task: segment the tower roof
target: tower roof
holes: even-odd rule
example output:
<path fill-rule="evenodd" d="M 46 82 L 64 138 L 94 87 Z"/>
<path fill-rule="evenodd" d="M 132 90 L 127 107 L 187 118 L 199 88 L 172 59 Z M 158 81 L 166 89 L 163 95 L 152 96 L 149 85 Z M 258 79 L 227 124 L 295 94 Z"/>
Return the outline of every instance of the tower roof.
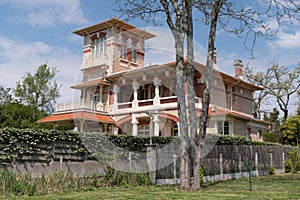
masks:
<path fill-rule="evenodd" d="M 145 38 L 145 39 L 149 39 L 155 37 L 155 35 L 138 28 L 125 22 L 120 20 L 115 17 L 108 20 L 92 25 L 75 31 L 73 33 L 83 36 L 91 34 L 97 31 L 106 29 L 110 28 L 115 27 L 122 29 L 125 31 L 129 31 L 139 35 Z"/>

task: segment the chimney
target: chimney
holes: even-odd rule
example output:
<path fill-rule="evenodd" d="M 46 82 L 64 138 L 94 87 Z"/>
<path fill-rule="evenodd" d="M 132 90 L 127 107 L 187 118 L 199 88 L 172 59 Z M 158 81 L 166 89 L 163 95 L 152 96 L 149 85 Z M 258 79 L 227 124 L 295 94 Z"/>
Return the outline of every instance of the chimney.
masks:
<path fill-rule="evenodd" d="M 235 70 L 235 77 L 240 79 L 243 80 L 243 65 L 242 60 L 236 59 L 234 64 Z"/>

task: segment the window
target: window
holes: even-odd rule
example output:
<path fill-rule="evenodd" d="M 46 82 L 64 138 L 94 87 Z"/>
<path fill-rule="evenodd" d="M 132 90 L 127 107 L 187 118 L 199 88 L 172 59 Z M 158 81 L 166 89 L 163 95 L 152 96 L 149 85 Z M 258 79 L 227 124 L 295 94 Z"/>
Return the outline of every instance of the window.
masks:
<path fill-rule="evenodd" d="M 154 88 L 155 90 L 154 86 L 153 86 L 149 84 L 145 84 L 147 85 L 143 85 L 139 88 L 138 93 L 138 100 L 144 100 L 149 99 L 149 95 L 148 95 L 150 91 L 150 98 L 154 98 Z"/>
<path fill-rule="evenodd" d="M 142 126 L 138 126 L 138 135 L 144 136 L 148 136 L 149 134 L 149 125 L 140 125 Z"/>
<path fill-rule="evenodd" d="M 105 42 L 106 38 L 104 37 L 100 37 L 96 39 L 94 43 L 94 47 L 93 52 L 95 57 L 96 56 L 102 54 L 104 54 L 106 51 L 106 44 Z"/>
<path fill-rule="evenodd" d="M 124 38 L 122 38 L 121 53 L 121 58 L 126 59 L 127 59 L 127 40 Z"/>
<path fill-rule="evenodd" d="M 173 123 L 173 136 L 178 136 L 178 131 L 179 133 L 178 129 L 178 126 L 176 122 L 174 125 Z"/>
<path fill-rule="evenodd" d="M 219 121 L 217 125 L 219 126 L 217 126 L 218 130 L 218 134 L 230 135 L 229 134 L 229 122 L 221 122 Z"/>
<path fill-rule="evenodd" d="M 132 44 L 131 55 L 131 60 L 134 62 L 138 61 L 137 60 L 137 55 L 136 44 Z"/>

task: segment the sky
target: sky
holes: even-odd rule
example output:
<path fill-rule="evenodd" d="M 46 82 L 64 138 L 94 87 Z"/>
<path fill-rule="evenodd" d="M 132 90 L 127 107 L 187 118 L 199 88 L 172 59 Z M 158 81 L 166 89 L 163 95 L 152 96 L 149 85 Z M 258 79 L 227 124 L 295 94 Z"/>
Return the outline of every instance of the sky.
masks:
<path fill-rule="evenodd" d="M 73 92 L 69 87 L 79 80 L 82 55 L 83 38 L 71 32 L 87 26 L 107 20 L 115 16 L 120 17 L 119 13 L 112 10 L 117 7 L 114 0 L 7 0 L 0 0 L 0 21 L 1 25 L 0 34 L 0 85 L 4 87 L 9 87 L 14 88 L 17 80 L 21 80 L 26 72 L 34 72 L 37 67 L 45 63 L 53 67 L 57 67 L 59 71 L 57 78 L 57 82 L 62 85 L 60 92 L 62 96 L 57 100 L 60 102 L 71 101 Z M 216 46 L 218 54 L 217 56 L 218 68 L 222 71 L 233 75 L 234 71 L 233 63 L 235 59 L 241 59 L 245 65 L 247 64 L 255 70 L 259 71 L 264 71 L 271 63 L 275 62 L 292 68 L 300 62 L 300 23 L 295 21 L 293 25 L 285 25 L 281 26 L 276 37 L 271 40 L 257 39 L 254 51 L 254 60 L 250 53 L 245 51 L 243 44 L 243 39 L 233 35 L 229 35 L 222 30 L 218 30 Z M 148 42 L 147 47 L 150 49 L 146 59 L 146 64 L 173 61 L 173 51 L 172 36 L 168 31 L 165 21 L 162 17 L 160 27 L 154 27 L 140 20 L 135 20 L 128 22 L 137 27 L 141 28 L 160 36 L 160 37 Z M 202 24 L 197 20 L 194 25 L 195 32 L 196 52 L 196 60 L 205 64 L 205 55 L 208 35 L 207 28 L 203 28 Z M 294 96 L 291 103 L 290 109 L 294 112 L 296 107 L 296 96 Z M 271 28 L 276 27 L 274 19 L 270 19 L 269 24 Z M 253 5 L 261 6 L 261 0 L 255 0 Z M 164 52 L 169 56 L 159 56 L 157 52 Z M 158 51 L 150 51 L 154 49 Z"/>

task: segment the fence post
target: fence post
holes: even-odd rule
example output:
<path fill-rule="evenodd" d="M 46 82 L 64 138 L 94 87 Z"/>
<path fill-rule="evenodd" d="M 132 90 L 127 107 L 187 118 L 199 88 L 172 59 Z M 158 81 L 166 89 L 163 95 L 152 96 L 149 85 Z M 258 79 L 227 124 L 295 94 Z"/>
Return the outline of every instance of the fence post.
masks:
<path fill-rule="evenodd" d="M 283 151 L 282 155 L 282 159 L 283 163 L 282 168 L 284 174 L 285 171 L 285 153 Z"/>
<path fill-rule="evenodd" d="M 152 184 L 156 184 L 156 178 L 157 158 L 157 144 L 147 144 L 147 161 L 149 172 L 150 179 L 152 183 Z"/>
<path fill-rule="evenodd" d="M 130 151 L 128 156 L 129 164 L 129 168 L 131 172 L 132 169 L 132 156 Z"/>
<path fill-rule="evenodd" d="M 273 159 L 272 152 L 269 153 L 270 161 L 270 167 L 273 167 Z"/>
<path fill-rule="evenodd" d="M 242 158 L 240 152 L 238 155 L 238 168 L 240 173 L 242 173 Z"/>
<path fill-rule="evenodd" d="M 60 169 L 62 172 L 63 168 L 63 158 L 64 157 L 60 156 Z"/>
<path fill-rule="evenodd" d="M 174 184 L 178 183 L 177 182 L 177 166 L 176 168 L 177 164 L 176 162 L 177 158 L 176 154 L 174 154 L 173 157 L 173 170 Z"/>
<path fill-rule="evenodd" d="M 255 152 L 255 170 L 256 176 L 260 175 L 258 173 L 258 152 Z"/>
<path fill-rule="evenodd" d="M 220 175 L 223 176 L 223 156 L 221 152 L 220 157 Z"/>

